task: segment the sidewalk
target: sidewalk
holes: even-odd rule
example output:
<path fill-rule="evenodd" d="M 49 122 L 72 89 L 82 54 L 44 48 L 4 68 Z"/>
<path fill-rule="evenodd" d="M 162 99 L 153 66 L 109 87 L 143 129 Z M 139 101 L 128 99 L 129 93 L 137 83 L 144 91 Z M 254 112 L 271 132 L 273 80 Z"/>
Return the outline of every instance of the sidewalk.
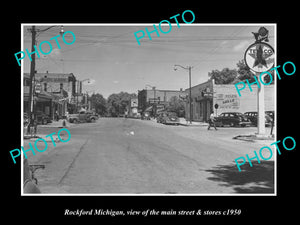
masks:
<path fill-rule="evenodd" d="M 33 135 L 27 135 L 27 129 L 25 126 L 23 129 L 23 138 L 26 139 L 31 139 L 36 140 L 34 139 L 42 138 L 48 141 L 47 139 L 52 140 L 48 138 L 45 138 L 45 136 L 53 132 L 53 128 L 68 128 L 76 125 L 74 123 L 70 123 L 66 121 L 65 126 L 63 126 L 63 121 L 62 119 L 58 121 L 54 121 L 51 123 L 49 123 L 45 125 L 38 125 L 37 130 L 37 134 L 32 136 Z M 58 140 L 57 135 L 57 134 L 53 136 L 54 138 L 54 140 Z M 45 129 L 47 130 L 45 135 Z M 48 132 L 49 128 L 51 131 Z M 59 130 L 55 131 L 56 132 Z M 42 128 L 42 132 L 41 130 Z"/>
<path fill-rule="evenodd" d="M 197 126 L 195 127 L 200 126 L 208 126 L 208 123 L 202 122 L 192 121 L 192 122 L 191 124 L 189 120 L 188 122 L 185 118 L 179 118 L 180 122 L 180 125 L 185 126 L 194 126 L 192 127 Z"/>
<path fill-rule="evenodd" d="M 60 121 L 52 121 L 52 123 L 49 123 L 45 125 L 37 125 L 40 127 L 52 127 L 61 128 L 66 127 L 66 128 L 76 125 L 73 123 L 69 123 L 66 119 L 65 122 L 66 126 L 63 126 L 63 119 L 58 120 Z"/>

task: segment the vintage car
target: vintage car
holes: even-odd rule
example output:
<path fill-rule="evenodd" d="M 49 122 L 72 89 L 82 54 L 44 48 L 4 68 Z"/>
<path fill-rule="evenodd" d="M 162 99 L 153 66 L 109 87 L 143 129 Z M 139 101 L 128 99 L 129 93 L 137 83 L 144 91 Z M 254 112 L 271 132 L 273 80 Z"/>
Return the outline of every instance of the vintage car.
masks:
<path fill-rule="evenodd" d="M 250 121 L 251 121 L 252 125 L 257 126 L 257 122 L 258 118 L 257 119 L 258 113 L 256 112 L 245 112 L 244 115 L 246 115 Z M 271 126 L 273 120 L 272 119 L 267 113 L 266 111 L 265 114 L 265 126 Z"/>
<path fill-rule="evenodd" d="M 215 122 L 216 126 L 223 126 L 228 125 L 232 127 L 237 126 L 246 127 L 244 126 L 249 126 L 251 125 L 251 121 L 243 114 L 238 112 L 223 112 L 225 113 L 221 113 L 218 117 L 215 117 Z"/>
<path fill-rule="evenodd" d="M 68 119 L 70 123 L 87 122 L 95 122 L 99 117 L 92 112 L 86 111 L 81 111 L 77 114 L 69 114 Z"/>
<path fill-rule="evenodd" d="M 156 119 L 157 119 L 157 123 L 168 124 L 180 125 L 179 124 L 179 119 L 176 114 L 175 112 L 162 112 L 160 113 L 159 113 Z"/>
<path fill-rule="evenodd" d="M 142 113 L 141 119 L 144 120 L 150 120 L 150 112 L 146 112 Z"/>
<path fill-rule="evenodd" d="M 46 114 L 41 111 L 36 111 L 35 114 L 38 125 L 39 124 L 45 125 L 49 123 L 52 123 L 52 121 L 49 115 Z"/>

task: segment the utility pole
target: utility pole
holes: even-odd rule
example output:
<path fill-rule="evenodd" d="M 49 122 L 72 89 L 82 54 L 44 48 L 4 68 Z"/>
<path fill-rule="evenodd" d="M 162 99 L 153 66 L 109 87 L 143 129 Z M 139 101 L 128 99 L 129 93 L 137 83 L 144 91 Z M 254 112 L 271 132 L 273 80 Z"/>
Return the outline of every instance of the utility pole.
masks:
<path fill-rule="evenodd" d="M 191 66 L 188 67 L 189 71 L 189 101 L 190 115 L 190 124 L 192 124 L 192 104 L 191 89 Z"/>
<path fill-rule="evenodd" d="M 53 26 L 47 27 L 48 28 L 42 30 L 40 29 L 36 29 L 35 25 L 34 27 L 33 25 L 30 30 L 29 28 L 28 30 L 31 31 L 32 37 L 32 41 L 30 57 L 31 58 L 30 71 L 30 78 L 29 93 L 28 110 L 29 124 L 27 128 L 27 134 L 31 133 L 30 132 L 30 128 L 33 124 L 35 117 L 33 102 L 34 102 L 34 88 L 35 64 L 35 55 L 37 51 L 37 49 L 35 52 L 36 36 L 37 32 L 41 33 L 42 32 L 46 31 L 57 26 Z M 61 34 L 59 35 L 63 35 L 64 31 L 63 27 L 62 25 L 59 33 Z"/>
<path fill-rule="evenodd" d="M 190 66 L 185 67 L 180 65 L 174 65 L 174 69 L 176 72 L 177 68 L 175 67 L 180 67 L 184 69 L 189 71 L 189 116 L 190 124 L 192 124 L 192 104 L 191 89 L 191 71 L 192 67 Z"/>
<path fill-rule="evenodd" d="M 28 110 L 29 124 L 27 129 L 27 133 L 30 133 L 30 128 L 33 124 L 33 115 L 34 117 L 33 110 L 33 84 L 35 72 L 35 53 L 33 53 L 31 57 L 32 61 L 31 60 L 30 71 L 30 78 L 29 95 Z M 35 51 L 34 50 L 36 34 L 35 26 L 32 26 L 31 31 L 32 35 L 32 39 L 31 52 Z"/>

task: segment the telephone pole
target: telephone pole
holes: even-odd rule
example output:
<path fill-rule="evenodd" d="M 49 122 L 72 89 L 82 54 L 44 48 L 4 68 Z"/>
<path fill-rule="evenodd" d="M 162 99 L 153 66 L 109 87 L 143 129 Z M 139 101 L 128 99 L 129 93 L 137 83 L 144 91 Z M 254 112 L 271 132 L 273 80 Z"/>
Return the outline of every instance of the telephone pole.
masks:
<path fill-rule="evenodd" d="M 35 53 L 33 53 L 31 57 L 30 74 L 30 78 L 29 95 L 28 110 L 29 124 L 27 129 L 27 133 L 30 133 L 30 126 L 34 125 L 33 124 L 34 119 L 33 118 L 34 114 L 33 113 L 33 85 L 35 70 Z M 32 35 L 32 39 L 31 52 L 35 51 L 34 50 L 36 35 L 36 31 L 35 26 L 32 26 L 31 30 L 30 28 Z"/>
<path fill-rule="evenodd" d="M 190 124 L 192 124 L 192 104 L 191 89 L 191 71 L 192 67 L 190 66 L 185 67 L 180 65 L 174 65 L 174 69 L 176 72 L 177 68 L 175 67 L 180 67 L 184 69 L 189 71 L 189 116 Z"/>

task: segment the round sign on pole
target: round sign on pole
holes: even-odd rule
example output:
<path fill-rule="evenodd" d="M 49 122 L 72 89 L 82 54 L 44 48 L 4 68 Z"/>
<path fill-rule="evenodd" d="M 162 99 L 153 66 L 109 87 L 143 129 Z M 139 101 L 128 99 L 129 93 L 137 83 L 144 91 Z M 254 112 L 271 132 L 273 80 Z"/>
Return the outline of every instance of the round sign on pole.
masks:
<path fill-rule="evenodd" d="M 274 67 L 275 59 L 275 54 L 274 50 L 271 45 L 268 44 L 263 42 L 259 42 L 250 45 L 245 52 L 244 56 L 244 60 L 246 64 L 250 69 L 252 71 L 255 73 L 261 73 L 269 70 Z"/>

